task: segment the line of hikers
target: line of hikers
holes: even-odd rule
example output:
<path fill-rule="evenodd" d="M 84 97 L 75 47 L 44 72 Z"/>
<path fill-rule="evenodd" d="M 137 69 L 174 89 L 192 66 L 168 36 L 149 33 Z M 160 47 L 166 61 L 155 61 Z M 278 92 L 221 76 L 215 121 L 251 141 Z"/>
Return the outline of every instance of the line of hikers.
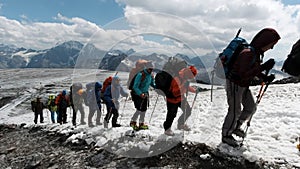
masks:
<path fill-rule="evenodd" d="M 43 108 L 48 108 L 51 113 L 51 119 L 52 123 L 55 123 L 55 111 L 57 114 L 57 123 L 63 124 L 67 122 L 67 108 L 71 106 L 73 111 L 72 120 L 72 124 L 76 127 L 76 122 L 77 112 L 80 111 L 80 124 L 85 126 L 85 112 L 82 104 L 84 104 L 89 107 L 88 122 L 88 127 L 94 127 L 92 120 L 95 112 L 97 112 L 96 125 L 101 125 L 100 120 L 103 111 L 101 103 L 106 105 L 106 113 L 104 120 L 104 127 L 107 128 L 110 120 L 112 117 L 112 127 L 120 127 L 121 125 L 117 123 L 120 106 L 119 100 L 121 96 L 128 98 L 129 92 L 124 89 L 120 82 L 120 78 L 116 75 L 108 77 L 104 80 L 103 85 L 99 82 L 87 83 L 85 91 L 81 83 L 73 83 L 68 94 L 66 90 L 64 90 L 56 96 L 52 94 L 48 97 L 47 105 L 43 105 L 39 97 L 32 104 L 32 110 L 35 112 L 34 123 L 37 123 L 38 114 L 40 117 L 40 122 L 43 123 L 43 117 L 42 112 Z M 130 94 L 136 110 L 132 116 L 129 125 L 135 130 L 144 130 L 148 129 L 148 125 L 145 122 L 145 116 L 149 103 L 149 90 L 150 86 L 156 89 L 156 86 L 153 71 L 154 67 L 152 61 L 141 60 L 136 61 L 136 68 L 132 69 L 129 75 L 129 79 L 127 85 L 130 90 Z M 173 94 L 172 97 L 167 94 L 167 108 L 168 110 L 166 119 L 164 123 L 165 135 L 175 135 L 171 129 L 173 121 L 177 113 L 178 107 L 181 107 L 184 113 L 181 116 L 178 121 L 178 129 L 189 131 L 190 129 L 185 123 L 185 122 L 191 114 L 191 108 L 184 95 L 188 91 L 196 93 L 201 91 L 201 89 L 190 87 L 188 81 L 195 78 L 197 74 L 197 70 L 194 66 L 190 66 L 181 69 L 176 77 L 171 81 L 170 90 Z"/>
<path fill-rule="evenodd" d="M 228 108 L 227 114 L 224 120 L 222 130 L 222 142 L 232 146 L 238 146 L 238 142 L 231 134 L 244 138 L 247 134 L 240 128 L 244 122 L 251 119 L 256 110 L 258 102 L 255 101 L 249 87 L 254 78 L 259 78 L 264 83 L 271 83 L 275 78 L 274 74 L 268 75 L 269 72 L 273 67 L 275 63 L 274 59 L 270 59 L 262 64 L 262 58 L 265 52 L 273 48 L 280 38 L 279 34 L 273 28 L 265 28 L 256 34 L 249 45 L 243 48 L 237 53 L 234 61 L 232 61 L 228 75 L 226 75 L 226 89 Z M 136 110 L 132 116 L 129 125 L 135 130 L 148 129 L 145 119 L 145 114 L 149 104 L 149 87 L 152 86 L 158 93 L 166 95 L 167 114 L 163 125 L 166 135 L 173 136 L 174 132 L 171 130 L 172 124 L 177 114 L 178 108 L 181 108 L 183 112 L 179 118 L 177 128 L 181 130 L 190 131 L 190 127 L 185 123 L 191 114 L 192 108 L 187 100 L 188 91 L 197 94 L 203 90 L 199 87 L 191 87 L 189 82 L 194 79 L 198 72 L 194 66 L 189 66 L 179 63 L 179 60 L 172 58 L 167 63 L 173 62 L 174 64 L 170 64 L 172 71 L 165 65 L 162 71 L 154 75 L 153 71 L 154 67 L 152 61 L 141 60 L 137 61 L 136 68 L 133 68 L 129 75 L 127 86 L 130 92 Z M 55 99 L 55 103 L 50 99 L 47 106 L 51 112 L 51 120 L 55 123 L 53 113 L 57 110 L 58 114 L 57 123 L 66 123 L 66 109 L 70 104 L 73 109 L 73 118 L 72 123 L 76 126 L 76 114 L 79 110 L 81 114 L 81 124 L 86 124 L 84 120 L 85 114 L 84 110 L 82 106 L 84 101 L 89 106 L 88 125 L 93 128 L 92 118 L 97 111 L 96 125 L 101 125 L 100 121 L 101 113 L 101 102 L 106 103 L 107 113 L 104 119 L 104 127 L 107 127 L 112 116 L 112 127 L 117 127 L 121 126 L 117 122 L 119 114 L 120 105 L 119 100 L 121 96 L 126 97 L 126 101 L 129 94 L 120 84 L 120 78 L 116 75 L 105 80 L 102 85 L 100 82 L 86 85 L 86 91 L 84 91 L 81 84 L 73 84 L 69 97 L 66 94 L 66 90 L 62 91 Z M 40 111 L 42 106 L 36 106 L 35 111 Z M 162 84 L 164 79 L 166 82 L 168 78 L 170 80 L 166 84 Z M 34 122 L 37 122 L 36 115 Z M 41 115 L 41 123 L 43 119 Z"/>

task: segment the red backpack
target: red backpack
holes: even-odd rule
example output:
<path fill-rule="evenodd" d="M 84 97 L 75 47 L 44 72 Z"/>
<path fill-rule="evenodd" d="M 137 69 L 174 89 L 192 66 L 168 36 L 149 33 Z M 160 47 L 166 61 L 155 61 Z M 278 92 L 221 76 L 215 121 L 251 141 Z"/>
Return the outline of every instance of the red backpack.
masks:
<path fill-rule="evenodd" d="M 101 93 L 104 93 L 106 89 L 110 84 L 111 86 L 112 80 L 112 76 L 109 76 L 108 79 L 107 77 L 103 83 L 102 90 L 101 88 Z"/>

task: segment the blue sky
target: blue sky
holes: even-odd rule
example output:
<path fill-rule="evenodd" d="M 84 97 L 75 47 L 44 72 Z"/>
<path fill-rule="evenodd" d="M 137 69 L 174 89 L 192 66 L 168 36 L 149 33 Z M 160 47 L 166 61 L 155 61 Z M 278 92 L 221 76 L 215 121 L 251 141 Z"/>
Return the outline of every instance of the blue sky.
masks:
<path fill-rule="evenodd" d="M 38 22 L 55 22 L 54 17 L 59 13 L 69 18 L 74 17 L 79 17 L 95 23 L 102 26 L 110 22 L 111 21 L 124 16 L 123 11 L 123 6 L 117 3 L 113 0 L 52 0 L 31 0 L 27 1 L 19 0 L 0 0 L 1 7 L 0 14 L 7 17 L 11 19 L 22 20 L 27 19 L 31 21 Z"/>
<path fill-rule="evenodd" d="M 93 43 L 97 47 L 104 50 L 108 50 L 114 47 L 126 50 L 133 48 L 137 51 L 170 51 L 176 53 L 182 52 L 187 45 L 191 53 L 196 53 L 202 55 L 213 52 L 220 52 L 232 38 L 240 27 L 243 28 L 241 36 L 250 41 L 257 32 L 266 27 L 271 27 L 275 29 L 279 32 L 281 39 L 271 52 L 266 53 L 266 57 L 284 58 L 290 50 L 292 45 L 300 36 L 300 0 L 236 0 L 232 1 L 224 0 L 205 0 L 205 2 L 196 0 L 101 0 L 0 0 L 0 43 L 7 44 L 11 44 L 21 47 L 37 49 L 47 49 L 65 41 L 74 40 L 84 43 Z M 156 35 L 150 37 L 149 34 Z"/>

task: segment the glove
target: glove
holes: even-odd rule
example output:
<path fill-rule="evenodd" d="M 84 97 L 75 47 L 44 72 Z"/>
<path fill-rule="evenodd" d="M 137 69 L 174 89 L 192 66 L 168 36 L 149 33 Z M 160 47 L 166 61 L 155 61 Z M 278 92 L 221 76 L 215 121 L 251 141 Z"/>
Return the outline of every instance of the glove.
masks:
<path fill-rule="evenodd" d="M 198 87 L 196 89 L 196 93 L 198 93 L 204 90 L 201 89 L 203 88 Z"/>
<path fill-rule="evenodd" d="M 187 88 L 188 88 L 190 83 L 191 82 L 187 81 L 184 83 L 184 87 Z"/>
<path fill-rule="evenodd" d="M 269 60 L 265 62 L 265 63 L 261 65 L 262 70 L 267 70 L 267 71 L 272 69 L 275 64 L 275 60 L 273 59 L 269 59 Z"/>
<path fill-rule="evenodd" d="M 275 79 L 275 75 L 273 74 L 270 75 L 264 78 L 264 82 L 266 82 L 270 83 Z"/>
<path fill-rule="evenodd" d="M 147 94 L 143 93 L 139 96 L 143 99 L 145 99 L 147 96 Z"/>

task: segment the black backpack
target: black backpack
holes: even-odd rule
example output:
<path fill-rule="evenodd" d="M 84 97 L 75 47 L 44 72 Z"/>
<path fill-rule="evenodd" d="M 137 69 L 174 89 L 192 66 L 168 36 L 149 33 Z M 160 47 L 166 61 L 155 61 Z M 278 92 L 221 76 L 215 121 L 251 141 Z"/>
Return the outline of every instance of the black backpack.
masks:
<path fill-rule="evenodd" d="M 129 90 L 133 90 L 133 87 L 135 79 L 138 73 L 142 73 L 142 77 L 141 82 L 143 82 L 145 80 L 146 76 L 145 72 L 143 70 L 135 74 L 131 81 L 130 82 L 129 86 L 128 87 Z"/>
<path fill-rule="evenodd" d="M 290 75 L 295 76 L 299 76 L 300 74 L 300 38 L 293 46 L 291 51 L 287 58 L 284 62 L 282 69 L 282 71 L 288 73 Z"/>
<path fill-rule="evenodd" d="M 162 91 L 164 93 L 160 93 L 158 94 L 164 95 L 170 98 L 170 97 L 174 97 L 172 93 L 169 91 L 173 77 L 178 76 L 178 74 L 180 70 L 187 67 L 187 63 L 185 60 L 175 57 L 170 57 L 163 67 L 163 69 L 156 74 L 155 79 L 156 89 L 158 89 Z"/>

